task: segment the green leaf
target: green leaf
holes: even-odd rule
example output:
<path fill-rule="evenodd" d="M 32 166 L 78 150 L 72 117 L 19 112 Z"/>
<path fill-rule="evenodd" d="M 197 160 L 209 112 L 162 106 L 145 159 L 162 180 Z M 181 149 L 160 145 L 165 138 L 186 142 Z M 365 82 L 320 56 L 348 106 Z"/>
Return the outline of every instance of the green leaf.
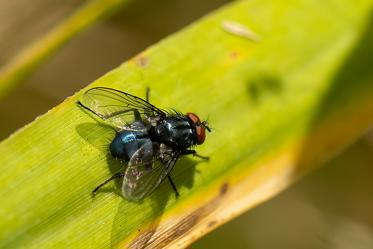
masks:
<path fill-rule="evenodd" d="M 120 197 L 118 189 L 121 183 L 109 185 L 93 199 L 90 193 L 96 186 L 124 165 L 108 156 L 106 147 L 113 134 L 111 130 L 75 105 L 82 93 L 78 93 L 16 133 L 0 144 L 0 194 L 3 198 L 1 206 L 0 245 L 4 248 L 108 248 L 144 248 L 184 247 L 212 229 L 277 193 L 309 171 L 317 167 L 357 139 L 373 122 L 373 72 L 370 68 L 373 62 L 373 33 L 371 13 L 372 1 L 329 0 L 322 3 L 304 0 L 281 1 L 236 1 L 213 13 L 180 32 L 162 41 L 99 79 L 89 86 L 108 86 L 143 97 L 147 86 L 151 86 L 151 102 L 162 108 L 171 107 L 184 112 L 191 111 L 208 120 L 213 129 L 202 146 L 195 147 L 199 153 L 212 157 L 208 163 L 189 157 L 178 162 L 172 174 L 181 195 L 177 200 L 166 181 L 150 196 L 139 203 L 130 202 Z M 258 43 L 234 29 L 230 30 L 222 24 L 227 21 L 232 22 L 261 38 Z"/>

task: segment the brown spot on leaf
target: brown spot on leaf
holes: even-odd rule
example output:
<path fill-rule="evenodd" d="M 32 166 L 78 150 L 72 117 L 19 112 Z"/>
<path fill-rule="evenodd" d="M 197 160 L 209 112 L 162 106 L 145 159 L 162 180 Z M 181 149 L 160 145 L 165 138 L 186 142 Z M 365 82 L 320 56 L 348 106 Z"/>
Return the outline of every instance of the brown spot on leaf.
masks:
<path fill-rule="evenodd" d="M 148 56 L 147 58 L 145 55 L 140 55 L 142 54 L 138 55 L 135 59 L 136 63 L 141 67 L 144 67 L 148 66 L 149 62 Z"/>
<path fill-rule="evenodd" d="M 214 200 L 199 208 L 183 218 L 176 224 L 170 227 L 158 237 L 153 240 L 150 247 L 153 248 L 164 248 L 173 241 L 177 239 L 185 234 L 189 231 L 196 225 L 205 217 L 217 208 L 219 202 L 219 198 L 215 198 Z"/>
<path fill-rule="evenodd" d="M 148 243 L 148 242 L 151 238 L 155 232 L 156 231 L 152 229 L 143 232 L 138 235 L 134 241 L 130 244 L 128 248 L 133 249 L 146 248 Z"/>
<path fill-rule="evenodd" d="M 216 221 L 212 221 L 208 223 L 208 227 L 210 228 L 213 227 L 218 223 Z"/>
<path fill-rule="evenodd" d="M 220 188 L 220 194 L 222 195 L 226 194 L 226 193 L 228 190 L 228 186 L 229 186 L 227 182 L 225 182 Z"/>
<path fill-rule="evenodd" d="M 233 52 L 230 52 L 230 56 L 232 59 L 236 59 L 239 55 L 239 53 L 235 51 L 231 51 Z"/>
<path fill-rule="evenodd" d="M 163 248 L 175 240 L 189 232 L 194 227 L 202 220 L 211 214 L 218 207 L 224 196 L 228 190 L 228 183 L 225 183 L 220 186 L 219 194 L 209 202 L 198 208 L 182 218 L 175 224 L 166 228 L 161 229 L 156 232 L 155 229 L 149 230 L 141 233 L 131 244 L 129 248 Z M 218 221 L 212 221 L 208 223 L 208 228 L 216 225 Z"/>

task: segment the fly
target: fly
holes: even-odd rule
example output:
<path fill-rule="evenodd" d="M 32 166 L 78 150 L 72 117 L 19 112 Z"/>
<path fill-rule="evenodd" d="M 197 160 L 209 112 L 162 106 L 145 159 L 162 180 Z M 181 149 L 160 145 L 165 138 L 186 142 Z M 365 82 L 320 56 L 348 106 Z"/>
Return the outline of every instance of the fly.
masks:
<path fill-rule="evenodd" d="M 109 182 L 117 178 L 122 178 L 123 180 L 121 191 L 124 197 L 130 200 L 137 201 L 142 199 L 156 189 L 165 178 L 167 177 L 176 195 L 179 196 L 176 186 L 171 178 L 170 173 L 179 158 L 184 155 L 192 155 L 197 156 L 203 159 L 209 158 L 201 156 L 192 148 L 203 143 L 206 136 L 205 131 L 211 131 L 206 121 L 201 121 L 199 117 L 193 113 L 186 113 L 185 115 L 175 111 L 169 112 L 156 107 L 149 102 L 149 90 L 147 91 L 146 100 L 136 96 L 115 89 L 103 87 L 96 87 L 88 90 L 84 93 L 78 104 L 82 107 L 109 124 L 116 130 L 116 134 L 109 146 L 110 153 L 114 157 L 125 161 L 128 165 L 124 170 L 115 174 L 98 186 L 93 191 L 94 194 L 102 187 Z"/>

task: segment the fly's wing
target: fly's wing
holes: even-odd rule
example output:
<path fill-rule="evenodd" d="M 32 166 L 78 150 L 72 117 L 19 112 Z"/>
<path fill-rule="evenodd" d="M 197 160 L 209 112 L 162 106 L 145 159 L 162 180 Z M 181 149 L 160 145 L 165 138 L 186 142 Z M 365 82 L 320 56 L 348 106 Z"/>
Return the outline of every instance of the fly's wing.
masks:
<path fill-rule="evenodd" d="M 170 153 L 168 161 L 163 161 L 163 164 L 159 159 L 159 152 L 160 152 L 158 143 L 149 142 L 145 144 L 139 149 L 136 152 L 131 158 L 128 165 L 127 169 L 126 169 L 122 186 L 122 192 L 125 198 L 130 200 L 137 201 L 141 199 L 152 192 L 163 180 L 170 172 L 177 160 L 179 155 L 170 151 Z"/>
<path fill-rule="evenodd" d="M 137 110 L 140 115 L 153 116 L 166 116 L 165 112 L 146 101 L 140 98 L 130 94 L 114 89 L 103 87 L 95 87 L 86 91 L 78 103 L 84 108 L 90 111 L 96 115 L 119 129 L 132 123 L 135 118 L 134 111 Z"/>

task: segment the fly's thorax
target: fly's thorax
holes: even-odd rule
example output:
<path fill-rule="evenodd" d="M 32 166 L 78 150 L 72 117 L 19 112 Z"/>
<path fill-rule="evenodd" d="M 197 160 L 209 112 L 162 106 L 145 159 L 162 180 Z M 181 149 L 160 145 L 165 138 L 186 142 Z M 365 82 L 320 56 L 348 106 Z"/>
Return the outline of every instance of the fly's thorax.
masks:
<path fill-rule="evenodd" d="M 159 122 L 157 126 L 153 128 L 153 132 L 152 133 L 155 140 L 161 143 L 163 143 L 175 149 L 181 149 L 179 150 L 185 149 L 195 144 L 196 144 L 195 136 L 193 128 L 188 120 L 185 116 L 169 116 Z"/>

